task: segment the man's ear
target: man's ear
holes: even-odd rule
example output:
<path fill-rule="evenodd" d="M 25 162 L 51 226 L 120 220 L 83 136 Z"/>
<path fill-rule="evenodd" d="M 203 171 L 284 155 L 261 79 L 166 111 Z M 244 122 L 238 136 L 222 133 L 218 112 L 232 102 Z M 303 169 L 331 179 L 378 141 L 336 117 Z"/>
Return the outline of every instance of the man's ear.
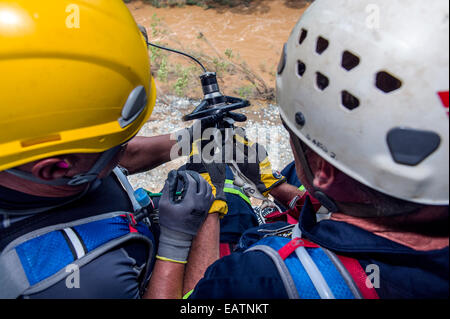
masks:
<path fill-rule="evenodd" d="M 37 162 L 32 166 L 31 172 L 34 176 L 44 180 L 50 181 L 64 177 L 71 168 L 69 164 L 65 160 L 56 158 L 45 159 Z"/>
<path fill-rule="evenodd" d="M 314 179 L 313 183 L 315 188 L 325 191 L 327 191 L 335 181 L 336 173 L 336 169 L 326 161 L 322 158 L 318 158 L 317 169 L 314 175 Z"/>

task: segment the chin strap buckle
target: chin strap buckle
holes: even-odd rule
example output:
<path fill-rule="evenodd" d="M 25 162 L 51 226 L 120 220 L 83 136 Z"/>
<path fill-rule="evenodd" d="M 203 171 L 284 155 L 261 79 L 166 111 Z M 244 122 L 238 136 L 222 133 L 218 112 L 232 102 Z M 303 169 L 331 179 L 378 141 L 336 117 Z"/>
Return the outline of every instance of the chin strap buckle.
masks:
<path fill-rule="evenodd" d="M 72 186 L 77 186 L 92 182 L 98 178 L 97 174 L 92 174 L 86 173 L 88 174 L 82 174 L 75 176 L 68 181 L 67 185 Z"/>

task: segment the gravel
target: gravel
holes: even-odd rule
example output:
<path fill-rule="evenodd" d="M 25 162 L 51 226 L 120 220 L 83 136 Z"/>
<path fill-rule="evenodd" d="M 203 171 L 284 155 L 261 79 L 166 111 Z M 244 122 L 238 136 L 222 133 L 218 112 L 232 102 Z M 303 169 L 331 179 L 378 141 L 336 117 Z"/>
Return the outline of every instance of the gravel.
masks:
<path fill-rule="evenodd" d="M 278 106 L 272 104 L 266 105 L 256 103 L 256 104 L 250 108 L 239 111 L 248 116 L 248 121 L 238 125 L 245 128 L 248 138 L 253 141 L 265 146 L 268 152 L 270 160 L 274 169 L 281 170 L 293 160 L 293 156 L 289 145 L 288 134 L 280 122 L 279 115 Z M 186 123 L 181 121 L 182 116 L 191 112 L 200 101 L 198 101 L 172 96 L 165 96 L 163 100 L 158 100 L 156 104 L 150 121 L 146 123 L 138 135 L 150 137 L 175 132 L 181 128 L 191 126 L 191 122 Z M 171 162 L 162 165 L 150 171 L 143 173 L 134 175 L 129 177 L 131 184 L 135 187 L 141 187 L 154 192 L 159 192 L 162 188 L 166 179 L 167 175 L 172 169 L 176 169 L 185 163 L 186 158 L 180 158 Z"/>

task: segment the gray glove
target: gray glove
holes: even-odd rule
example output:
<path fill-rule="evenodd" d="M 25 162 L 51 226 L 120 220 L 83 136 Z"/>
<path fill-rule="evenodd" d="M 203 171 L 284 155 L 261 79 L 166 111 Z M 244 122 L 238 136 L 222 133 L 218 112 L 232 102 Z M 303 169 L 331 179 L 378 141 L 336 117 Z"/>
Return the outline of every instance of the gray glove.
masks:
<path fill-rule="evenodd" d="M 192 171 L 177 171 L 173 170 L 169 174 L 164 187 L 162 196 L 159 203 L 159 221 L 161 230 L 157 257 L 162 260 L 166 260 L 181 263 L 186 263 L 192 242 L 200 227 L 203 223 L 214 200 L 211 187 L 204 178 L 197 173 Z M 177 189 L 181 189 L 181 195 L 177 195 Z"/>

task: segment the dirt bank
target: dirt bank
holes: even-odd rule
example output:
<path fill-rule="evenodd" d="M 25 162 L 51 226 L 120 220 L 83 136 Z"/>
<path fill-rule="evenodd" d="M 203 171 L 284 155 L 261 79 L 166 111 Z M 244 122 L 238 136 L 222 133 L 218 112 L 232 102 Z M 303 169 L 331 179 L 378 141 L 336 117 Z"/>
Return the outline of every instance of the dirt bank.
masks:
<path fill-rule="evenodd" d="M 275 86 L 276 67 L 280 57 L 283 45 L 287 40 L 291 31 L 298 19 L 310 3 L 306 0 L 254 0 L 248 5 L 242 5 L 235 7 L 221 6 L 217 8 L 207 9 L 195 6 L 156 8 L 139 1 L 134 1 L 128 5 L 137 22 L 148 29 L 152 41 L 165 44 L 195 54 L 206 61 L 209 59 L 211 68 L 219 69 L 220 82 L 223 90 L 226 94 L 234 95 L 238 94 L 247 98 L 258 97 L 250 92 L 256 87 L 265 86 L 273 90 Z M 174 93 L 174 84 L 165 76 L 158 77 L 158 73 L 164 75 L 160 70 L 155 70 L 158 84 L 163 94 Z M 246 66 L 256 79 L 251 80 L 244 74 L 238 70 L 233 70 L 232 64 Z M 201 91 L 193 87 L 183 92 L 193 98 L 200 98 Z M 190 63 L 185 60 L 170 56 L 173 65 L 185 65 Z M 173 82 L 182 77 L 181 72 L 174 71 Z M 201 75 L 201 70 L 194 68 L 195 76 Z M 168 68 L 165 60 L 162 68 Z"/>

